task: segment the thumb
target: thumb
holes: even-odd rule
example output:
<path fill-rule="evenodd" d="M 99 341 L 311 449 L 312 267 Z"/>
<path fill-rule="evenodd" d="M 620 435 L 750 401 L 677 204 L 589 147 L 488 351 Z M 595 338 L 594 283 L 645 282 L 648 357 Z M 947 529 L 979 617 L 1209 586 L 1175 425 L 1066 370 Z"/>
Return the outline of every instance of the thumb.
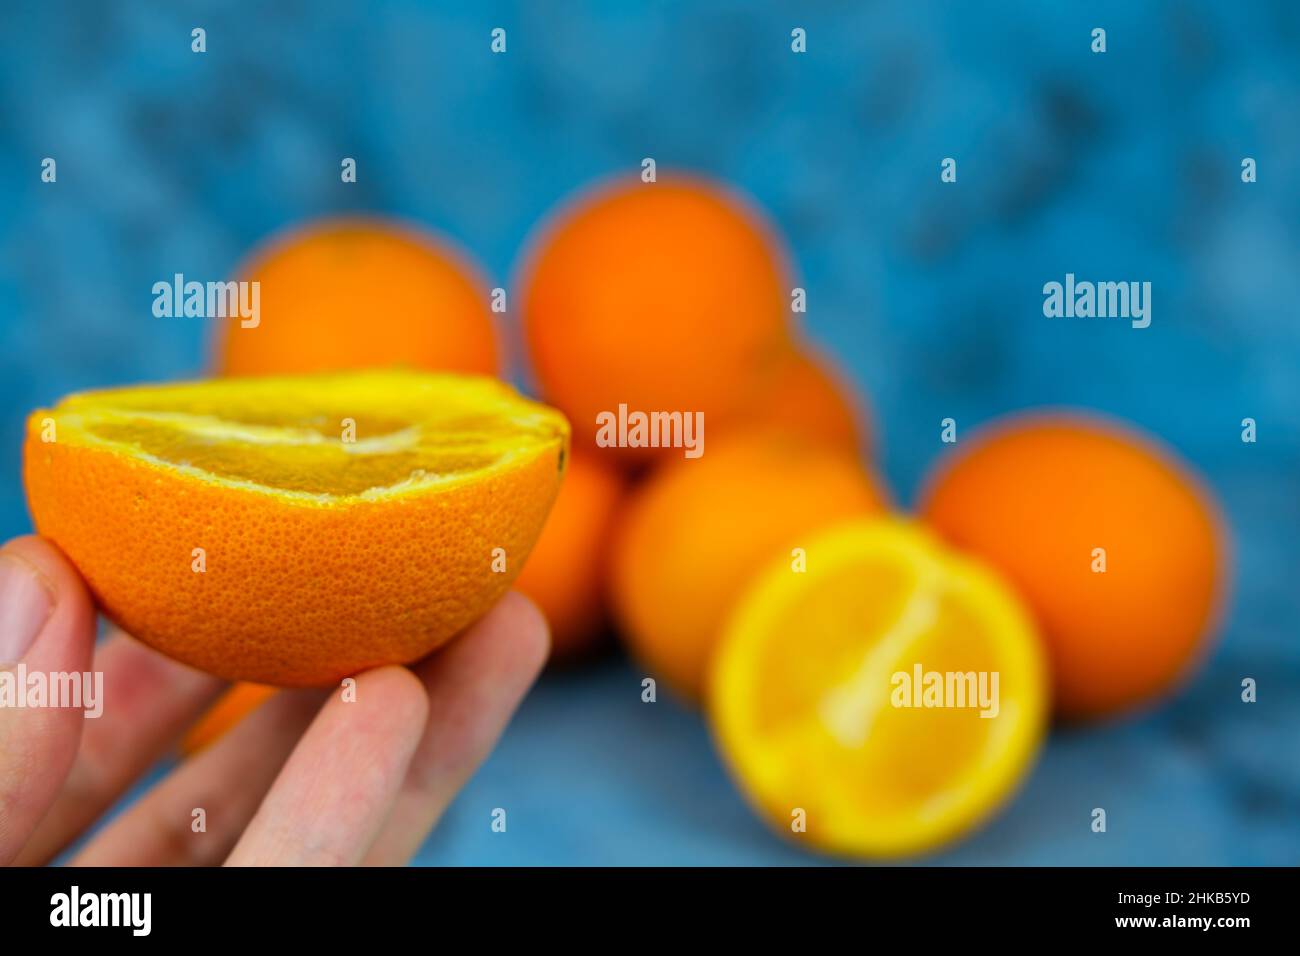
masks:
<path fill-rule="evenodd" d="M 56 699 L 51 692 L 61 686 L 60 675 L 79 675 L 90 671 L 95 635 L 95 610 L 81 578 L 55 546 L 35 536 L 13 539 L 0 550 L 0 808 L 0 865 L 12 861 L 57 795 L 77 753 L 83 720 L 80 704 Z M 29 686 L 44 684 L 44 700 L 28 694 Z"/>

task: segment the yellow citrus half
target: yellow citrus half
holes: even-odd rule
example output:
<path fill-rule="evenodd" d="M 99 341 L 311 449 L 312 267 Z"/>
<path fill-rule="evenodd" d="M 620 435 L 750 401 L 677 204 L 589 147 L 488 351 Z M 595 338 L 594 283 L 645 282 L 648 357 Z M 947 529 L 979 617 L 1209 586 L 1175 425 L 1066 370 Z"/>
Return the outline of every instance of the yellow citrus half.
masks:
<path fill-rule="evenodd" d="M 1010 794 L 1025 773 L 1042 738 L 1047 708 L 1045 663 L 1030 618 L 1000 580 L 986 567 L 947 550 L 921 528 L 898 519 L 867 519 L 836 525 L 808 543 L 803 571 L 788 558 L 759 575 L 733 613 L 711 670 L 710 709 L 716 739 L 741 787 L 763 815 L 779 829 L 828 851 L 869 858 L 897 857 L 933 849 L 983 821 Z"/>
<path fill-rule="evenodd" d="M 226 678 L 281 686 L 324 685 L 371 666 L 417 660 L 481 616 L 506 592 L 539 534 L 559 486 L 567 454 L 568 426 L 562 415 L 487 377 L 386 371 L 148 386 L 77 394 L 29 417 L 24 478 L 36 530 L 56 543 L 81 571 L 106 614 L 139 639 L 184 662 Z"/>

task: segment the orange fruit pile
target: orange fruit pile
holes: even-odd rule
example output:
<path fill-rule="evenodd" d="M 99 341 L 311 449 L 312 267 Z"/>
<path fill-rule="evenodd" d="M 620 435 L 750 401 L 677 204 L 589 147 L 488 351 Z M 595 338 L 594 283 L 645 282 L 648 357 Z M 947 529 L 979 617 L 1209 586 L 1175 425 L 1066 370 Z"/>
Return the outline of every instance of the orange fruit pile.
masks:
<path fill-rule="evenodd" d="M 743 196 L 703 178 L 669 173 L 653 184 L 633 180 L 605 183 L 564 204 L 533 240 L 521 272 L 522 326 L 529 362 L 544 398 L 570 416 L 579 449 L 602 475 L 598 488 L 629 487 L 613 509 L 609 492 L 587 495 L 581 520 L 554 519 L 520 585 L 549 611 L 564 587 L 572 602 L 599 609 L 598 594 L 608 589 L 616 618 L 635 651 L 687 696 L 698 696 L 709 645 L 745 571 L 763 560 L 748 547 L 781 542 L 813 529 L 821 520 L 879 508 L 882 499 L 868 471 L 852 461 L 869 432 L 864 404 L 826 358 L 803 343 L 791 320 L 791 284 L 785 252 L 768 221 Z M 597 445 L 597 415 L 617 413 L 621 405 L 632 412 L 702 413 L 703 457 L 683 463 L 683 448 L 649 449 Z M 763 500 L 770 488 L 798 497 L 799 465 L 782 446 L 782 435 L 798 437 L 798 446 L 825 444 L 843 453 L 845 461 L 828 467 L 823 449 L 813 452 L 812 475 L 834 474 L 832 492 L 819 504 Z M 692 564 L 702 574 L 692 582 L 668 569 L 688 551 L 728 550 L 718 537 L 732 518 L 753 530 L 727 530 L 740 560 Z M 558 647 L 587 646 L 602 629 L 589 614 L 581 621 L 565 608 L 550 615 Z M 772 442 L 770 452 L 748 463 L 785 459 L 764 481 L 722 448 L 734 434 L 750 449 Z M 720 501 L 719 519 L 673 533 L 672 497 L 692 498 L 705 513 Z M 574 565 L 559 555 L 600 555 L 600 561 Z M 744 516 L 728 504 L 742 502 L 762 513 Z"/>
<path fill-rule="evenodd" d="M 1157 696 L 1185 673 L 1204 642 L 1221 589 L 1221 553 L 1212 506 L 1183 466 L 1134 437 L 1057 421 L 1021 430 L 1012 440 L 966 443 L 932 484 L 921 511 L 959 552 L 913 528 L 864 520 L 888 509 L 888 498 L 861 455 L 870 435 L 863 402 L 792 325 L 787 260 L 773 231 L 746 201 L 700 178 L 672 176 L 658 183 L 609 183 L 566 205 L 535 241 L 522 274 L 523 332 L 541 394 L 571 417 L 583 448 L 609 470 L 624 469 L 631 489 L 615 511 L 608 589 L 618 629 L 635 657 L 687 699 L 704 701 L 725 754 L 747 794 L 783 830 L 794 802 L 811 808 L 807 834 L 819 846 L 869 856 L 921 852 L 974 826 L 1011 792 L 1035 753 L 1053 690 L 1059 715 L 1111 714 Z M 905 713 L 882 707 L 878 668 L 907 652 L 968 672 L 997 670 L 1004 680 L 1004 708 L 995 722 L 947 712 Z M 598 416 L 622 407 L 649 412 L 703 411 L 705 454 L 602 448 L 594 439 Z M 1104 575 L 1090 576 L 1091 547 L 1107 544 L 1112 564 Z M 846 714 L 866 730 L 845 735 Z"/>
<path fill-rule="evenodd" d="M 106 613 L 132 635 L 176 659 L 223 677 L 276 685 L 325 685 L 369 667 L 417 660 L 485 613 L 505 593 L 536 540 L 559 487 L 567 453 L 568 429 L 563 416 L 488 378 L 407 372 L 375 372 L 294 377 L 240 379 L 81 393 L 31 415 L 25 452 L 25 482 L 35 526 L 73 560 Z"/>

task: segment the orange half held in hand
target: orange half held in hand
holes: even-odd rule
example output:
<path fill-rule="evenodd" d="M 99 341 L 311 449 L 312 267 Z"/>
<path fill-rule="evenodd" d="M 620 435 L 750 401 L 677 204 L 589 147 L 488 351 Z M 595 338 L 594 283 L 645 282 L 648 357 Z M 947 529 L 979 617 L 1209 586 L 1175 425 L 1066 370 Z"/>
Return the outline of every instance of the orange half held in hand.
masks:
<path fill-rule="evenodd" d="M 890 858 L 932 850 L 984 821 L 1020 783 L 1037 751 L 1046 724 L 1048 676 L 1032 619 L 1004 583 L 986 567 L 950 552 L 918 527 L 893 519 L 849 521 L 808 541 L 806 572 L 795 572 L 787 560 L 773 565 L 753 582 L 731 617 L 715 657 L 710 680 L 710 712 L 717 742 L 743 791 L 775 829 L 828 851 L 864 858 Z"/>
<path fill-rule="evenodd" d="M 560 485 L 567 454 L 568 426 L 562 415 L 489 378 L 393 371 L 149 386 L 78 394 L 30 417 L 25 453 L 25 483 L 35 526 L 73 560 L 107 615 L 143 642 L 183 662 L 226 678 L 281 686 L 324 685 L 369 667 L 418 660 L 480 617 L 504 594 L 537 538 Z"/>

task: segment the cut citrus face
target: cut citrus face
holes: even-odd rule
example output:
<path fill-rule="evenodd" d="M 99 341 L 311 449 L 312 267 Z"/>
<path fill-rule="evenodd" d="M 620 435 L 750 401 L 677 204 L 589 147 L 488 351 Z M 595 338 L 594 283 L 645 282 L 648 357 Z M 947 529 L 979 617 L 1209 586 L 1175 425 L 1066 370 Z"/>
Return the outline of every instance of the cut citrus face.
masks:
<path fill-rule="evenodd" d="M 29 503 L 37 530 L 60 546 L 82 573 L 104 611 L 128 632 L 166 654 L 226 678 L 282 686 L 327 684 L 367 667 L 417 660 L 485 613 L 509 587 L 535 541 L 560 485 L 570 434 L 564 416 L 487 377 L 383 371 L 148 386 L 76 394 L 29 417 L 24 469 Z"/>
<path fill-rule="evenodd" d="M 710 708 L 716 739 L 744 792 L 775 826 L 829 851 L 869 858 L 897 857 L 932 849 L 983 821 L 1017 786 L 1038 746 L 1045 727 L 1047 672 L 1033 624 L 1014 596 L 989 569 L 947 550 L 921 528 L 893 518 L 840 524 L 806 543 L 806 570 L 797 571 L 786 558 L 758 578 L 736 608 L 712 665 Z"/>

